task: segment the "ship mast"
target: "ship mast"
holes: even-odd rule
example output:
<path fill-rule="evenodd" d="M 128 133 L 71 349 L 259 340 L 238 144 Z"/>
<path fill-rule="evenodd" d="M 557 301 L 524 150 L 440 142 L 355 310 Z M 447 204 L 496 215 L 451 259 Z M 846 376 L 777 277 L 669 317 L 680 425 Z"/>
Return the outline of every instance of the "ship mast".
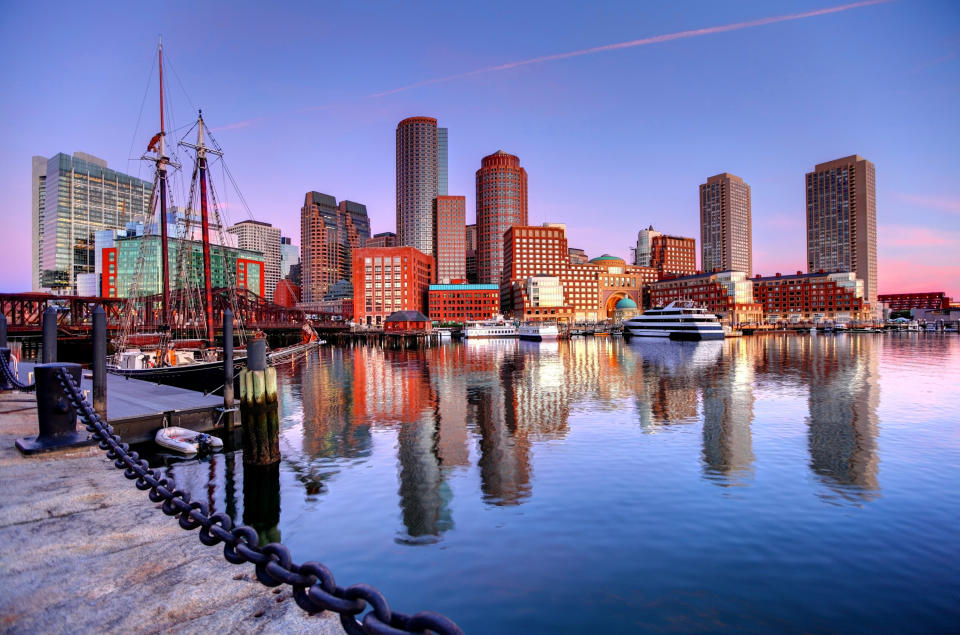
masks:
<path fill-rule="evenodd" d="M 158 56 L 160 99 L 160 126 L 159 141 L 157 149 L 156 165 L 160 191 L 160 215 L 161 251 L 162 299 L 162 324 L 169 328 L 170 324 L 169 305 L 170 292 L 169 287 L 168 233 L 167 222 L 167 166 L 169 159 L 165 153 L 164 105 L 163 94 L 163 73 L 162 38 L 158 45 Z"/>
<path fill-rule="evenodd" d="M 221 152 L 206 147 L 204 140 L 204 121 L 200 110 L 197 123 L 198 133 L 196 145 L 186 143 L 181 141 L 180 145 L 194 149 L 196 153 L 196 166 L 199 176 L 200 192 L 201 224 L 204 276 L 204 304 L 207 342 L 211 347 L 215 343 L 214 320 L 213 312 L 209 225 L 207 198 L 207 154 L 211 153 L 222 157 Z"/>

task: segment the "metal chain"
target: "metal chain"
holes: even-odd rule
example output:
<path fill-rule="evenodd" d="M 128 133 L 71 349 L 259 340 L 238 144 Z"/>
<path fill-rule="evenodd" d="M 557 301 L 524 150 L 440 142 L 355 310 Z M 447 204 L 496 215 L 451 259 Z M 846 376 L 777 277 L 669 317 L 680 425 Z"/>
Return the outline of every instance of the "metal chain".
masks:
<path fill-rule="evenodd" d="M 31 392 L 36 390 L 36 382 L 29 384 L 22 383 L 9 367 L 6 359 L 2 356 L 0 356 L 0 370 L 8 381 L 16 388 L 22 392 Z"/>
<path fill-rule="evenodd" d="M 162 512 L 177 517 L 181 527 L 186 530 L 200 529 L 198 538 L 204 545 L 211 546 L 224 542 L 224 558 L 233 564 L 254 563 L 257 580 L 269 588 L 285 584 L 293 586 L 293 597 L 300 608 L 310 614 L 331 610 L 339 614 L 342 627 L 350 634 L 393 634 L 434 632 L 441 635 L 454 634 L 462 635 L 463 631 L 450 619 L 438 613 L 423 611 L 410 616 L 391 610 L 384 595 L 373 587 L 365 584 L 355 584 L 345 588 L 338 586 L 330 570 L 320 562 L 293 563 L 288 549 L 281 543 L 258 544 L 258 535 L 255 529 L 244 525 L 234 526 L 230 517 L 224 513 L 210 514 L 206 503 L 191 500 L 189 493 L 176 487 L 172 477 L 160 475 L 143 459 L 116 435 L 112 426 L 102 420 L 82 394 L 79 386 L 65 370 L 61 369 L 57 374 L 65 395 L 76 409 L 87 429 L 99 442 L 99 446 L 129 480 L 134 480 L 137 488 L 148 492 L 149 499 L 155 503 L 162 503 Z M 366 611 L 368 603 L 372 609 L 358 621 L 358 617 Z"/>

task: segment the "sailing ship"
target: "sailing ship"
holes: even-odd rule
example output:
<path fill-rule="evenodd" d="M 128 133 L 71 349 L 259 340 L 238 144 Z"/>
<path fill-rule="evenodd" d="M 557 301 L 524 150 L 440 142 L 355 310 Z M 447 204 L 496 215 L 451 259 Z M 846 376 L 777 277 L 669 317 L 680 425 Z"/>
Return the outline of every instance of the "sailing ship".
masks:
<path fill-rule="evenodd" d="M 209 171 L 209 154 L 222 160 L 223 154 L 199 112 L 196 122 L 176 145 L 194 153 L 194 163 L 182 228 L 178 223 L 176 289 L 171 290 L 168 206 L 170 168 L 181 168 L 167 153 L 163 89 L 163 55 L 161 42 L 158 47 L 160 102 L 160 130 L 149 141 L 144 159 L 154 163 L 154 186 L 150 209 L 151 217 L 145 225 L 148 231 L 152 226 L 152 217 L 159 211 L 160 262 L 161 294 L 147 297 L 138 292 L 145 274 L 147 233 L 140 242 L 140 252 L 130 288 L 120 335 L 114 343 L 116 353 L 108 365 L 108 372 L 126 377 L 209 392 L 222 389 L 225 369 L 224 348 L 217 345 L 215 327 L 230 309 L 239 344 L 233 353 L 234 377 L 238 378 L 246 356 L 244 314 L 238 307 L 236 273 L 228 266 L 221 217 Z M 300 344 L 268 352 L 268 363 L 288 359 L 317 347 L 321 342 L 306 322 Z M 226 284 L 214 294 L 212 275 L 211 215 L 220 234 L 218 243 Z M 190 288 L 200 277 L 190 248 L 184 247 L 197 230 L 202 247 L 202 287 Z M 143 322 L 159 322 L 152 333 L 137 332 Z M 183 141 L 196 129 L 195 143 Z M 199 228 L 194 227 L 197 206 L 199 210 Z"/>

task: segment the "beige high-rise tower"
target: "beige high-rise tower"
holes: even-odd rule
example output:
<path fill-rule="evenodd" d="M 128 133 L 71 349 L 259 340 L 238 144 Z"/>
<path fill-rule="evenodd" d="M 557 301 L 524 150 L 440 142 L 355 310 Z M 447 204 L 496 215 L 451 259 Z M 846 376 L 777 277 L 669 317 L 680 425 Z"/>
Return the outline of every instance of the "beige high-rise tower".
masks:
<path fill-rule="evenodd" d="M 700 185 L 701 257 L 701 269 L 709 273 L 715 269 L 723 271 L 741 271 L 752 277 L 752 243 L 751 188 L 741 178 L 729 173 L 722 173 L 708 178 L 706 183 Z"/>
<path fill-rule="evenodd" d="M 853 272 L 864 281 L 865 298 L 874 307 L 877 302 L 877 257 L 875 167 L 871 162 L 856 154 L 817 165 L 805 178 L 806 192 L 807 259 L 808 271 Z"/>

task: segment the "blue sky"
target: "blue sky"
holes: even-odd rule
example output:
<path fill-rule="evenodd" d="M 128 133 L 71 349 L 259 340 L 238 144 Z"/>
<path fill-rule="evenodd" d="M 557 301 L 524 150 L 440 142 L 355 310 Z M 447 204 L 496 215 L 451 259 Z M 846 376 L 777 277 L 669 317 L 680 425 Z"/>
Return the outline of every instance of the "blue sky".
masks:
<path fill-rule="evenodd" d="M 530 222 L 566 222 L 569 242 L 594 256 L 606 252 L 625 256 L 640 227 L 699 237 L 697 187 L 710 175 L 729 170 L 752 185 L 754 270 L 761 273 L 791 272 L 805 267 L 803 175 L 819 162 L 858 153 L 877 164 L 880 291 L 941 290 L 960 297 L 960 3 L 899 0 L 858 6 L 819 15 L 534 63 L 421 85 L 432 80 L 521 61 L 657 36 L 844 6 L 833 2 L 496 3 L 168 3 L 154 16 L 154 4 L 5 3 L 0 18 L 0 76 L 4 90 L 0 105 L 0 213 L 9 229 L 7 246 L 0 254 L 0 291 L 17 291 L 29 288 L 30 156 L 79 151 L 101 156 L 117 169 L 148 176 L 148 167 L 135 161 L 156 128 L 156 80 L 151 78 L 157 35 L 163 33 L 175 127 L 190 122 L 194 107 L 201 107 L 256 218 L 274 223 L 299 242 L 299 211 L 305 191 L 316 190 L 367 204 L 374 232 L 394 229 L 394 132 L 397 121 L 411 115 L 432 115 L 450 129 L 450 193 L 467 195 L 468 222 L 474 215 L 474 175 L 482 156 L 500 149 L 517 154 L 529 174 Z M 233 195 L 227 198 L 230 221 L 248 217 Z"/>

